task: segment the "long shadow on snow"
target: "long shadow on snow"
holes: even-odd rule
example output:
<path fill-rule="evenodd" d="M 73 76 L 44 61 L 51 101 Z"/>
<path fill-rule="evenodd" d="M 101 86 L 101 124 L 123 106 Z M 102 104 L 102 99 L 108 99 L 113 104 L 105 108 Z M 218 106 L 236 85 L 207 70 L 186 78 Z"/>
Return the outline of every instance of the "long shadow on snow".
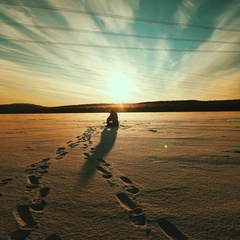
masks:
<path fill-rule="evenodd" d="M 106 128 L 102 131 L 101 136 L 100 142 L 95 148 L 95 152 L 91 155 L 89 159 L 87 159 L 82 168 L 80 172 L 80 178 L 79 180 L 80 186 L 84 186 L 88 184 L 89 181 L 94 174 L 96 170 L 96 167 L 99 163 L 98 159 L 102 159 L 107 155 L 114 145 L 117 136 L 117 132 L 118 128 L 117 127 L 114 127 L 110 128 Z"/>

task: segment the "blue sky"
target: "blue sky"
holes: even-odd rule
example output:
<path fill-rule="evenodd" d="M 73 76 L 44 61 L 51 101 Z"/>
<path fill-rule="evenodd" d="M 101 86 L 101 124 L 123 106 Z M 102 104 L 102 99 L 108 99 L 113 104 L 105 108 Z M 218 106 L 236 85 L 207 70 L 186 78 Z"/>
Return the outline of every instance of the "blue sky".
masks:
<path fill-rule="evenodd" d="M 93 103 L 136 102 L 197 99 L 202 100 L 240 99 L 240 16 L 240 4 L 238 0 L 181 0 L 113 0 L 67 0 L 48 0 L 34 1 L 2 0 L 0 4 L 0 62 L 1 66 L 0 85 L 0 104 L 15 103 L 32 103 L 47 106 Z"/>

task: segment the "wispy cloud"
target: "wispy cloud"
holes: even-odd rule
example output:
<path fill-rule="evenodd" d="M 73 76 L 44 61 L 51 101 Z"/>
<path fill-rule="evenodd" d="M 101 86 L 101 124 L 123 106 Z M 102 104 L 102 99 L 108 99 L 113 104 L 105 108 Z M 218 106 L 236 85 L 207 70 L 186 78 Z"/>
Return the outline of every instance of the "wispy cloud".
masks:
<path fill-rule="evenodd" d="M 201 0 L 202 1 L 188 0 L 182 0 L 178 6 L 178 10 L 176 11 L 175 18 L 177 22 L 179 22 L 182 27 L 186 27 L 189 22 L 190 21 L 192 17 L 194 17 L 196 12 L 198 9 L 205 1 Z"/>
<path fill-rule="evenodd" d="M 115 98 L 110 98 L 111 94 L 104 94 L 111 78 L 116 73 L 122 73 L 135 87 L 128 100 L 135 101 L 167 100 L 196 98 L 200 99 L 229 98 L 236 98 L 239 87 L 239 45 L 226 42 L 239 42 L 239 32 L 218 30 L 222 27 L 236 30 L 240 22 L 238 15 L 240 5 L 224 4 L 216 16 L 212 16 L 208 1 L 201 1 L 197 2 L 192 0 L 176 1 L 176 8 L 169 7 L 168 3 L 164 2 L 161 7 L 165 12 L 165 16 L 174 16 L 174 19 L 166 19 L 170 24 L 162 24 L 157 9 L 149 8 L 154 9 L 152 19 L 149 18 L 150 14 L 145 17 L 146 12 L 141 7 L 141 0 L 135 1 L 122 0 L 112 1 L 102 0 L 80 1 L 59 1 L 41 1 L 41 3 L 19 2 L 14 5 L 0 4 L 0 9 L 2 13 L 1 26 L 1 34 L 0 58 L 0 63 L 3 68 L 5 82 L 0 82 L 0 86 L 8 89 L 9 95 L 19 87 L 18 96 L 29 96 L 27 100 L 34 99 L 34 103 L 55 105 L 59 102 L 69 104 L 95 102 L 112 102 Z M 135 36 L 139 34 L 147 36 L 162 37 L 161 39 L 141 38 Z M 129 36 L 117 36 L 104 34 L 104 32 L 129 34 Z M 202 24 L 203 28 L 188 27 L 191 24 Z M 199 42 L 180 40 L 185 38 L 192 39 L 200 39 Z M 205 50 L 214 51 L 229 51 L 229 53 L 215 52 L 206 53 Z M 140 18 L 154 20 L 153 22 L 141 22 Z M 156 49 L 184 50 L 182 51 L 161 51 Z M 224 44 L 208 42 L 210 41 L 226 41 Z M 130 50 L 123 47 L 135 47 L 139 50 Z M 124 49 L 114 49 L 110 46 L 120 46 Z M 204 28 L 204 25 L 216 27 L 211 29 Z M 91 31 L 93 32 L 81 32 L 76 29 Z M 4 94 L 6 101 L 12 100 Z M 145 4 L 153 4 L 152 0 Z M 3 22 L 10 22 L 15 24 L 7 24 Z M 184 52 L 185 49 L 193 51 Z M 5 84 L 8 78 L 9 84 Z M 107 47 L 96 47 L 98 45 Z M 171 12 L 174 8 L 176 12 Z M 47 28 L 37 26 L 47 26 Z M 80 46 L 84 44 L 89 46 Z"/>

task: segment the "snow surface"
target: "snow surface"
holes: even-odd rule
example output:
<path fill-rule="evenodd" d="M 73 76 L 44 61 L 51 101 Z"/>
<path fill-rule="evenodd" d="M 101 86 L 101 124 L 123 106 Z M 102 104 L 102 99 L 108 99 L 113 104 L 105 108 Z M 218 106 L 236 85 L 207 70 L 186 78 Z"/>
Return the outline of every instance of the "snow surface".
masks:
<path fill-rule="evenodd" d="M 192 113 L 119 113 L 120 128 L 104 129 L 104 122 L 108 115 L 103 113 L 69 114 L 22 114 L 0 115 L 0 144 L 1 148 L 0 161 L 1 166 L 0 179 L 0 240 L 15 239 L 49 240 L 119 239 L 141 240 L 148 239 L 239 239 L 240 233 L 240 170 L 240 112 L 194 112 Z"/>

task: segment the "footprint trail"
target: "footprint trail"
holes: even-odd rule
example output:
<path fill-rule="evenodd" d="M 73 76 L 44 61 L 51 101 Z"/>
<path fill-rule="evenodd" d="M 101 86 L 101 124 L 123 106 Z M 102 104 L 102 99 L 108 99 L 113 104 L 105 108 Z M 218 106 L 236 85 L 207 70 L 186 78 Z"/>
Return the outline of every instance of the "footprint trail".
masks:
<path fill-rule="evenodd" d="M 50 165 L 50 158 L 46 158 L 36 163 L 32 164 L 26 168 L 25 173 L 27 174 L 26 179 L 27 184 L 25 188 L 25 193 L 31 195 L 21 198 L 27 202 L 24 204 L 17 204 L 16 209 L 14 209 L 13 214 L 14 218 L 20 227 L 19 229 L 10 234 L 10 239 L 26 239 L 30 235 L 32 230 L 37 226 L 38 226 L 38 222 L 34 218 L 32 212 L 38 212 L 38 213 L 43 211 L 47 203 L 44 198 L 50 193 L 50 187 L 42 186 L 43 182 L 39 180 L 44 176 L 44 174 L 48 173 L 48 169 Z M 33 194 L 36 196 L 31 200 L 30 200 Z M 35 192 L 35 189 L 38 189 L 38 192 Z"/>
<path fill-rule="evenodd" d="M 50 188 L 43 185 L 42 177 L 49 172 L 48 170 L 51 163 L 49 158 L 45 158 L 40 161 L 30 165 L 26 167 L 25 171 L 26 175 L 26 182 L 28 183 L 25 188 L 25 192 L 28 196 L 21 198 L 27 202 L 23 204 L 17 204 L 16 209 L 13 210 L 13 215 L 15 220 L 19 225 L 20 228 L 10 234 L 9 239 L 18 240 L 22 240 L 27 239 L 36 226 L 39 226 L 38 222 L 34 218 L 32 213 L 39 213 L 43 211 L 47 203 L 45 199 L 50 192 Z M 81 148 L 88 148 L 92 143 L 91 139 L 92 135 L 95 130 L 96 129 L 92 127 L 88 127 L 86 131 L 81 135 L 77 136 L 75 141 L 70 141 L 66 142 L 67 146 L 62 146 L 56 149 L 56 155 L 55 159 L 58 160 L 62 159 L 68 154 L 70 150 L 78 146 L 82 142 L 86 142 Z M 14 180 L 11 178 L 7 178 L 0 181 L 0 186 L 5 185 L 12 182 Z M 54 234 L 49 236 L 45 239 L 50 240 L 61 240 L 60 236 Z M 98 170 L 103 171 L 103 174 L 108 175 L 107 170 L 106 172 L 101 169 Z M 95 148 L 90 148 L 90 152 L 94 152 Z M 90 156 L 90 154 L 85 154 L 86 158 Z M 0 198 L 2 195 L 0 192 Z M 34 195 L 35 193 L 35 197 L 31 197 Z"/>
<path fill-rule="evenodd" d="M 101 173 L 103 178 L 108 178 L 113 180 L 109 180 L 105 181 L 112 187 L 114 187 L 121 190 L 116 193 L 116 198 L 119 203 L 120 207 L 124 209 L 128 215 L 129 221 L 136 227 L 140 227 L 146 230 L 146 237 L 153 236 L 156 231 L 157 227 L 161 229 L 161 230 L 169 239 L 180 240 L 186 240 L 189 238 L 185 234 L 180 231 L 175 225 L 165 218 L 156 218 L 156 220 L 148 220 L 146 215 L 144 214 L 144 210 L 136 204 L 136 199 L 140 193 L 140 190 L 129 177 L 123 175 L 116 178 L 112 173 L 109 168 L 110 168 L 111 164 L 107 163 L 106 160 L 99 158 L 98 161 L 99 165 L 96 166 L 96 169 Z M 92 155 L 88 152 L 85 152 L 84 155 L 86 160 L 90 159 Z M 85 144 L 81 147 L 84 149 L 87 149 L 89 145 Z M 118 178 L 121 184 L 115 183 Z M 152 212 L 149 208 L 147 212 Z M 153 213 L 153 217 L 157 214 Z M 125 192 L 120 191 L 125 189 Z"/>

